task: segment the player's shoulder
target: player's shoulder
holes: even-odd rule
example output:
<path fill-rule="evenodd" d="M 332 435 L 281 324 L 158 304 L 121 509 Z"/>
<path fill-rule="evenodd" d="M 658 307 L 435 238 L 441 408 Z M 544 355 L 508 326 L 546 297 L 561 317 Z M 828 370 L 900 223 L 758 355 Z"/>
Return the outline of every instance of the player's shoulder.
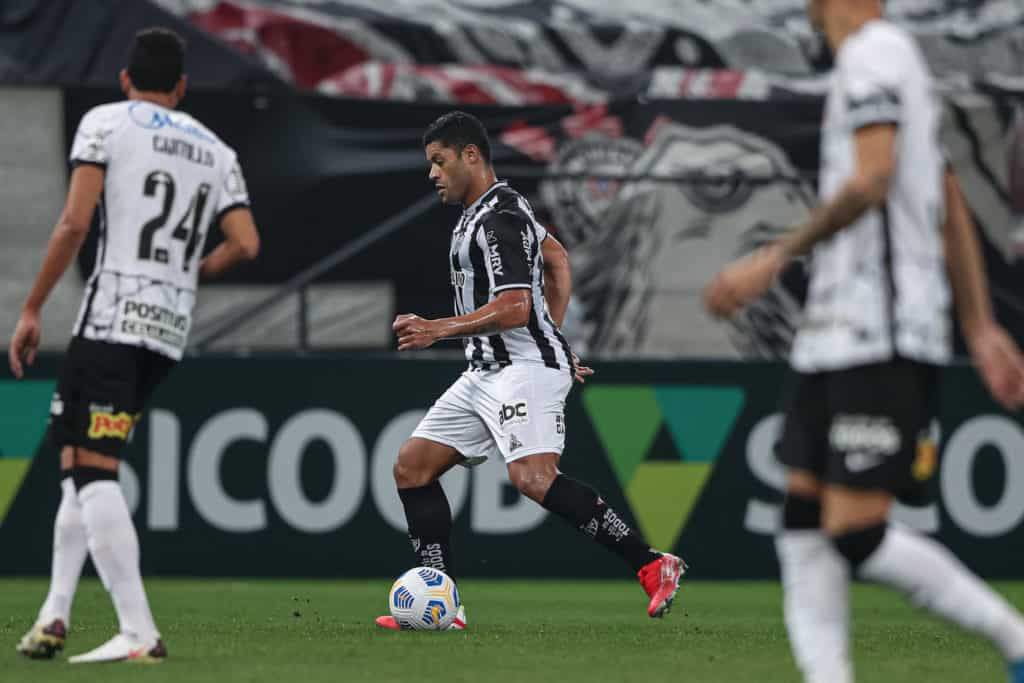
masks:
<path fill-rule="evenodd" d="M 487 230 L 510 228 L 518 230 L 524 225 L 530 222 L 530 216 L 523 208 L 518 198 L 518 194 L 515 192 L 515 196 L 507 195 L 495 197 L 487 212 L 480 219 L 481 225 Z"/>
<path fill-rule="evenodd" d="M 488 202 L 490 212 L 489 216 L 498 220 L 508 220 L 514 218 L 521 220 L 530 218 L 524 206 L 526 203 L 521 194 L 506 184 L 497 188 Z"/>
<path fill-rule="evenodd" d="M 79 127 L 93 129 L 111 129 L 116 127 L 126 118 L 128 101 L 120 101 L 95 106 L 88 110 L 83 116 Z"/>
<path fill-rule="evenodd" d="M 855 67 L 861 64 L 874 63 L 893 65 L 894 61 L 912 59 L 917 49 L 915 40 L 908 30 L 890 21 L 879 19 L 870 22 L 849 38 L 842 47 L 837 57 L 837 64 L 840 68 L 847 67 Z"/>
<path fill-rule="evenodd" d="M 163 134 L 173 134 L 195 142 L 212 146 L 227 155 L 233 157 L 235 152 L 217 134 L 196 118 L 184 111 L 167 108 L 145 100 L 128 100 L 112 105 L 111 115 L 120 118 L 127 124 L 142 131 Z"/>

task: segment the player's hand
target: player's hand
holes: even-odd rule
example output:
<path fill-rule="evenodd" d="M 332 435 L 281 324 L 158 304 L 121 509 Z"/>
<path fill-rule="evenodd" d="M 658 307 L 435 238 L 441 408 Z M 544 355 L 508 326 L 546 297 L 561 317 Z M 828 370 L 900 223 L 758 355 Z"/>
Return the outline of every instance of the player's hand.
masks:
<path fill-rule="evenodd" d="M 594 374 L 594 370 L 592 368 L 582 365 L 580 359 L 577 354 L 573 353 L 572 358 L 574 373 L 574 380 L 582 384 L 586 383 L 586 378 Z"/>
<path fill-rule="evenodd" d="M 756 299 L 768 289 L 784 267 L 787 261 L 783 251 L 778 245 L 769 245 L 760 248 L 747 256 L 728 265 L 718 274 L 704 292 L 704 304 L 709 313 L 718 318 L 727 318 L 732 316 L 739 310 Z"/>
<path fill-rule="evenodd" d="M 41 338 L 41 330 L 39 313 L 27 310 L 22 312 L 17 324 L 9 346 L 9 364 L 12 372 L 16 378 L 21 379 L 24 374 L 23 362 L 31 366 L 34 362 Z"/>
<path fill-rule="evenodd" d="M 393 329 L 398 339 L 398 351 L 429 348 L 439 337 L 435 321 L 425 319 L 415 314 L 404 314 L 397 316 L 393 324 Z"/>
<path fill-rule="evenodd" d="M 1024 403 L 1024 356 L 1015 342 L 1001 326 L 994 322 L 989 322 L 971 334 L 967 340 L 969 349 L 978 371 L 993 398 L 1004 408 L 1011 411 L 1019 409 Z"/>

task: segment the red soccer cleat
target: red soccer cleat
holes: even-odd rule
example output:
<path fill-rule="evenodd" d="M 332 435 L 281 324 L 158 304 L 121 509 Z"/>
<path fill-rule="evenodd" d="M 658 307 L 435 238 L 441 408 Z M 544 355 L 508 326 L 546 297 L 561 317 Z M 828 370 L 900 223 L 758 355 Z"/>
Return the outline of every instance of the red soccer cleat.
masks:
<path fill-rule="evenodd" d="M 376 618 L 375 622 L 378 627 L 391 630 L 402 630 L 393 616 L 387 615 L 389 616 L 381 616 Z"/>
<path fill-rule="evenodd" d="M 468 626 L 464 606 L 460 605 L 454 620 L 446 630 L 466 630 Z M 390 630 L 401 630 L 401 628 L 393 616 L 388 615 L 375 618 L 375 622 L 378 627 Z"/>
<path fill-rule="evenodd" d="M 665 553 L 659 558 L 649 563 L 640 569 L 638 576 L 642 586 L 650 598 L 648 609 L 648 615 L 653 618 L 661 618 L 671 607 L 672 603 L 679 588 L 679 582 L 687 567 L 681 558 Z"/>

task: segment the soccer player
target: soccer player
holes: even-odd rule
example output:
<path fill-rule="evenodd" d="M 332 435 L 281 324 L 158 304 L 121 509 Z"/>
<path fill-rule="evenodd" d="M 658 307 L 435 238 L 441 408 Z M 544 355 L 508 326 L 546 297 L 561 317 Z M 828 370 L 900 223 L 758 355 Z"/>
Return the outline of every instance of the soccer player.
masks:
<path fill-rule="evenodd" d="M 592 371 L 579 365 L 559 329 L 564 317 L 571 290 L 571 276 L 565 248 L 538 223 L 528 202 L 505 182 L 496 180 L 487 133 L 480 121 L 464 112 L 452 112 L 439 118 L 425 131 L 423 142 L 432 180 L 443 202 L 464 207 L 451 239 L 450 260 L 455 317 L 428 320 L 415 315 L 399 315 L 394 323 L 400 351 L 427 348 L 440 339 L 462 339 L 470 368 L 437 400 L 399 453 L 393 472 L 407 519 L 410 537 L 418 563 L 452 573 L 451 508 L 437 478 L 457 464 L 469 465 L 496 454 L 504 458 L 511 482 L 519 491 L 623 559 L 637 574 L 649 598 L 648 615 L 659 618 L 669 609 L 685 567 L 677 556 L 655 552 L 591 487 L 561 473 L 559 466 L 565 438 L 564 402 L 575 378 L 582 382 Z M 379 617 L 376 623 L 387 628 L 400 628 L 392 617 Z M 464 612 L 456 622 L 456 628 L 465 628 Z"/>
<path fill-rule="evenodd" d="M 243 177 L 234 152 L 196 119 L 174 110 L 186 91 L 183 39 L 170 31 L 154 27 L 136 34 L 128 67 L 120 72 L 120 85 L 128 100 L 92 108 L 81 120 L 69 156 L 73 167 L 65 207 L 51 237 L 42 267 L 28 296 L 10 344 L 9 361 L 14 376 L 22 378 L 25 363 L 32 365 L 40 340 L 40 313 L 49 293 L 77 254 L 99 206 L 99 249 L 51 406 L 50 437 L 60 449 L 62 499 L 55 520 L 51 586 L 35 624 L 16 647 L 19 652 L 32 658 L 51 658 L 64 647 L 73 596 L 88 551 L 117 612 L 121 631 L 106 643 L 70 662 L 161 661 L 167 653 L 150 610 L 140 574 L 138 538 L 118 481 L 118 458 L 149 396 L 182 356 L 190 326 L 198 279 L 214 278 L 237 263 L 255 257 L 260 247 Z M 218 225 L 226 240 L 204 258 L 200 258 L 210 224 Z"/>
<path fill-rule="evenodd" d="M 713 314 L 727 317 L 761 294 L 791 259 L 811 252 L 812 274 L 804 317 L 792 349 L 793 379 L 778 457 L 789 468 L 782 529 L 776 541 L 784 589 L 784 615 L 796 661 L 808 683 L 846 683 L 854 679 L 849 652 L 848 584 L 851 577 L 880 583 L 906 594 L 915 604 L 990 639 L 1009 663 L 1011 680 L 1024 683 L 1024 619 L 935 540 L 886 521 L 894 499 L 921 503 L 937 465 L 934 429 L 938 367 L 951 357 L 950 282 L 969 350 L 993 396 L 1008 409 L 1024 402 L 1024 367 L 1019 350 L 993 318 L 977 238 L 954 176 L 945 171 L 938 140 L 940 106 L 924 58 L 908 32 L 882 19 L 880 0 L 813 0 L 808 4 L 812 22 L 822 30 L 836 57 L 822 131 L 820 190 L 822 204 L 805 223 L 758 252 L 726 267 L 706 290 L 706 303 Z"/>

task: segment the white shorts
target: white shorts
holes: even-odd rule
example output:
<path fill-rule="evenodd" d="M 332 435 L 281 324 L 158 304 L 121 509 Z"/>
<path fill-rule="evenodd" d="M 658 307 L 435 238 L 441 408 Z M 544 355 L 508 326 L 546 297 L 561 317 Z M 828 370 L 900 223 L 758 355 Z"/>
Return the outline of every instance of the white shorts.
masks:
<path fill-rule="evenodd" d="M 529 455 L 548 453 L 562 454 L 565 440 L 564 403 L 574 381 L 567 370 L 556 370 L 539 364 L 521 363 L 494 370 L 469 369 L 439 398 L 424 417 L 412 435 L 452 447 L 468 458 L 501 454 L 507 463 Z"/>

